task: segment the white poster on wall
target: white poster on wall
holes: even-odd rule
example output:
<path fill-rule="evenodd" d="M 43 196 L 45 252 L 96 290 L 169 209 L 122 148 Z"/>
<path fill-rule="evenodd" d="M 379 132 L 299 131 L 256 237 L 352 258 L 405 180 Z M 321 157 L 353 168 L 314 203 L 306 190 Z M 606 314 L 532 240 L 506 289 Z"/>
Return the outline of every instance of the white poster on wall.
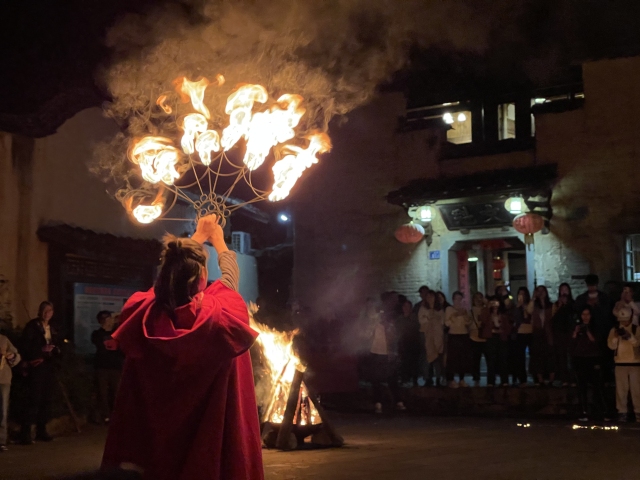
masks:
<path fill-rule="evenodd" d="M 77 353 L 84 354 L 88 354 L 95 353 L 95 348 L 91 342 L 91 336 L 92 332 L 100 327 L 96 317 L 98 313 L 103 310 L 107 310 L 118 314 L 122 309 L 123 305 L 132 294 L 139 290 L 134 287 L 127 287 L 91 284 L 79 283 L 74 283 L 74 342 Z"/>

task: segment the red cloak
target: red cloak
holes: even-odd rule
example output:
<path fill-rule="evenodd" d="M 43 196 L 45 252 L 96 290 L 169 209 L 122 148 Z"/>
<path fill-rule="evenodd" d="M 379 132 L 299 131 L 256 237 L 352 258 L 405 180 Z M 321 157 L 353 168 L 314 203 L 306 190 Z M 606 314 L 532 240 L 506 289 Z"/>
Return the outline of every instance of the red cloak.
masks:
<path fill-rule="evenodd" d="M 123 323 L 113 336 L 126 356 L 123 372 L 104 452 L 102 467 L 106 469 L 116 467 L 123 463 L 132 463 L 144 469 L 144 478 L 156 480 L 205 480 L 224 479 L 263 480 L 261 441 L 251 361 L 248 351 L 258 334 L 250 328 L 246 305 L 239 294 L 216 281 L 190 303 L 176 309 L 174 321 L 154 307 L 154 290 L 134 294 L 125 305 L 122 313 Z"/>

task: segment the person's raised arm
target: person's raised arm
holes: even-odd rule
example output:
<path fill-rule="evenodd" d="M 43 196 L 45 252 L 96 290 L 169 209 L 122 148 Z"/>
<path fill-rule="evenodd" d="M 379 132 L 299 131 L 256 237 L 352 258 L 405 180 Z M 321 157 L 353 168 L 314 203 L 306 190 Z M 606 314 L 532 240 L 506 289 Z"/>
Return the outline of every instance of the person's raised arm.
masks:
<path fill-rule="evenodd" d="M 223 231 L 220 225 L 216 222 L 208 239 L 213 246 L 217 253 L 219 266 L 222 275 L 220 280 L 225 286 L 237 292 L 239 288 L 239 279 L 240 275 L 235 252 L 229 250 L 224 239 Z"/>

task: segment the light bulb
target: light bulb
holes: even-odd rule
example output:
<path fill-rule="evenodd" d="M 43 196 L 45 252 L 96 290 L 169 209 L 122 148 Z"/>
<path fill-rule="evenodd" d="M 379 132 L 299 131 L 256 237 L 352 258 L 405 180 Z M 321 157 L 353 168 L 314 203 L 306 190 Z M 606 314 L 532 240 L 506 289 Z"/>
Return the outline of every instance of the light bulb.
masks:
<path fill-rule="evenodd" d="M 465 114 L 464 113 L 460 113 L 457 118 L 458 122 L 465 122 L 467 118 Z"/>
<path fill-rule="evenodd" d="M 445 123 L 449 124 L 453 124 L 455 122 L 451 113 L 448 112 L 443 115 L 443 119 Z"/>

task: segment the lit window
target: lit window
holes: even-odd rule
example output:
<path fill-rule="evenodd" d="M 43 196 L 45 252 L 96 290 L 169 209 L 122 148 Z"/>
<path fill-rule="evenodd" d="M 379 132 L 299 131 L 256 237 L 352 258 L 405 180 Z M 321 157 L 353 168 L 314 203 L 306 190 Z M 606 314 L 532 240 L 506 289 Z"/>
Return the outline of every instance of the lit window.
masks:
<path fill-rule="evenodd" d="M 515 103 L 508 103 L 498 105 L 498 134 L 499 140 L 512 139 L 516 139 L 516 112 Z"/>
<path fill-rule="evenodd" d="M 472 143 L 472 113 L 469 111 L 459 111 L 457 112 L 451 112 L 445 113 L 443 117 L 444 121 L 452 127 L 447 132 L 447 141 L 456 144 Z"/>
<path fill-rule="evenodd" d="M 625 268 L 625 281 L 632 282 L 636 282 L 640 281 L 640 235 L 631 235 L 626 238 L 625 247 L 625 256 L 624 260 Z"/>

